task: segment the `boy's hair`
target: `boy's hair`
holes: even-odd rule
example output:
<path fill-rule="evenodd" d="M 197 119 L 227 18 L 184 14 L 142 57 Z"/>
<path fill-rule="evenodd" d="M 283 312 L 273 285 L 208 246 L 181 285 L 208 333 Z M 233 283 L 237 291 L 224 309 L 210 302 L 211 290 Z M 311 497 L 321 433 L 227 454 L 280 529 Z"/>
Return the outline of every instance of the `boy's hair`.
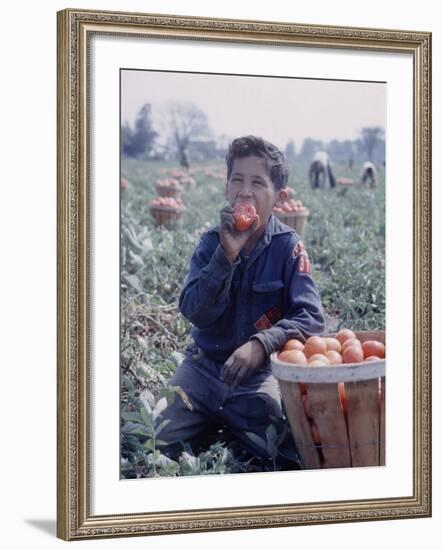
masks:
<path fill-rule="evenodd" d="M 230 146 L 226 156 L 227 172 L 227 178 L 229 179 L 231 175 L 235 159 L 250 156 L 256 156 L 265 159 L 270 175 L 272 181 L 277 191 L 286 187 L 288 179 L 288 169 L 286 159 L 282 152 L 275 146 L 269 142 L 259 137 L 250 135 L 234 139 Z"/>

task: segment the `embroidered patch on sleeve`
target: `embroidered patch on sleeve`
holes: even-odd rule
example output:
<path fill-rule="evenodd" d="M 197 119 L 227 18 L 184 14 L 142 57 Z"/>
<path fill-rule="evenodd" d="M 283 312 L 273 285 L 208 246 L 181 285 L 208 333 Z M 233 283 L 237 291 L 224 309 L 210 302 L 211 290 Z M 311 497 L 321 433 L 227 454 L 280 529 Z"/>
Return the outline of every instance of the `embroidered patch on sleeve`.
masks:
<path fill-rule="evenodd" d="M 303 243 L 300 240 L 295 246 L 292 252 L 292 258 L 294 259 L 301 254 L 307 255 L 307 253 Z"/>
<path fill-rule="evenodd" d="M 254 324 L 255 328 L 259 331 L 271 328 L 272 326 L 282 318 L 282 313 L 278 307 L 273 307 L 260 317 Z"/>
<path fill-rule="evenodd" d="M 306 274 L 310 275 L 312 271 L 310 262 L 306 255 L 300 255 L 299 261 L 297 269 L 298 273 L 302 274 Z"/>
<path fill-rule="evenodd" d="M 267 329 L 272 328 L 272 324 L 266 314 L 264 314 L 256 321 L 254 325 L 258 332 L 259 331 Z"/>
<path fill-rule="evenodd" d="M 274 324 L 279 321 L 282 317 L 282 313 L 278 307 L 274 307 L 272 308 L 266 312 L 266 315 L 272 324 Z"/>

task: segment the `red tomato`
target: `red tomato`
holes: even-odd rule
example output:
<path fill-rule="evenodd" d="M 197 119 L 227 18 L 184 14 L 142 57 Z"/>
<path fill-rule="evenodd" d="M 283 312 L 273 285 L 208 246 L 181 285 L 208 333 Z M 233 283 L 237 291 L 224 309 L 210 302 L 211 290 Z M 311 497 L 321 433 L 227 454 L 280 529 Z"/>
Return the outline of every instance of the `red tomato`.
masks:
<path fill-rule="evenodd" d="M 284 362 L 302 365 L 306 365 L 307 361 L 306 357 L 301 350 L 292 349 L 283 351 L 278 354 L 278 359 Z"/>
<path fill-rule="evenodd" d="M 255 208 L 252 204 L 248 203 L 236 203 L 234 206 L 234 227 L 236 231 L 246 231 L 252 226 L 255 221 L 259 222 L 259 218 Z"/>
<path fill-rule="evenodd" d="M 370 340 L 363 343 L 362 346 L 365 358 L 372 356 L 376 356 L 380 358 L 385 358 L 385 345 L 382 343 L 374 340 Z"/>
<path fill-rule="evenodd" d="M 313 367 L 328 366 L 328 363 L 329 365 L 327 358 L 324 359 L 320 359 L 310 360 L 307 365 Z"/>
<path fill-rule="evenodd" d="M 304 347 L 304 344 L 297 339 L 291 339 L 287 341 L 283 347 L 283 351 L 295 349 L 302 351 L 303 351 Z"/>
<path fill-rule="evenodd" d="M 347 340 L 351 338 L 356 338 L 355 334 L 352 330 L 344 328 L 345 329 L 342 329 L 337 333 L 336 338 L 342 344 Z"/>
<path fill-rule="evenodd" d="M 333 365 L 341 364 L 342 362 L 342 357 L 340 353 L 334 350 L 329 350 L 326 352 L 326 356 L 328 359 L 330 364 Z"/>
<path fill-rule="evenodd" d="M 310 357 L 308 362 L 311 367 L 314 362 L 317 366 L 319 362 L 325 365 L 329 365 L 329 360 L 327 356 L 323 354 L 317 353 L 310 356 Z"/>
<path fill-rule="evenodd" d="M 363 353 L 361 346 L 355 345 L 350 345 L 342 352 L 343 362 L 346 363 L 357 363 L 362 362 L 364 358 Z"/>
<path fill-rule="evenodd" d="M 348 346 L 354 345 L 358 347 L 361 347 L 361 342 L 356 338 L 349 338 L 351 339 L 347 339 L 344 343 L 343 341 L 341 350 L 342 354 Z"/>
<path fill-rule="evenodd" d="M 327 345 L 327 351 L 333 350 L 339 353 L 341 352 L 341 348 L 342 348 L 340 341 L 335 338 L 331 337 L 325 337 L 324 339 Z"/>
<path fill-rule="evenodd" d="M 318 353 L 324 355 L 327 350 L 327 344 L 325 340 L 321 337 L 317 336 L 311 336 L 306 340 L 304 348 L 304 352 L 307 357 Z"/>

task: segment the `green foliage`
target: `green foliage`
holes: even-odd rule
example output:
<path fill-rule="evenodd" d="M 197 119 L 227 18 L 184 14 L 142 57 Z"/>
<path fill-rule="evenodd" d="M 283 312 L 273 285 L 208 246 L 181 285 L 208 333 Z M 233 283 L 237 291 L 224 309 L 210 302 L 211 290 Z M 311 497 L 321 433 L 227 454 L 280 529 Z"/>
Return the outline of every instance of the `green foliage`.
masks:
<path fill-rule="evenodd" d="M 297 195 L 311 211 L 305 231 L 304 240 L 314 266 L 314 276 L 318 285 L 324 308 L 329 315 L 337 319 L 336 327 L 348 326 L 358 330 L 383 329 L 385 325 L 385 192 L 383 176 L 377 189 L 368 189 L 359 184 L 357 175 L 341 165 L 334 167 L 336 177 L 354 178 L 354 185 L 347 187 L 338 186 L 334 189 L 323 189 L 311 190 L 298 179 L 293 179 L 293 186 Z M 307 166 L 303 167 L 307 171 Z"/>
<path fill-rule="evenodd" d="M 126 479 L 136 478 L 220 474 L 236 473 L 248 471 L 247 464 L 238 460 L 231 449 L 227 448 L 224 443 L 217 441 L 210 445 L 208 449 L 195 455 L 189 450 L 184 450 L 177 461 L 171 459 L 161 452 L 166 442 L 161 440 L 161 432 L 169 423 L 169 419 L 162 419 L 162 413 L 166 408 L 168 400 L 165 396 L 155 397 L 154 393 L 146 389 L 140 392 L 130 378 L 125 375 L 123 381 L 121 424 L 121 476 Z M 177 395 L 190 405 L 181 389 L 166 386 L 161 393 L 166 393 L 171 399 Z"/>

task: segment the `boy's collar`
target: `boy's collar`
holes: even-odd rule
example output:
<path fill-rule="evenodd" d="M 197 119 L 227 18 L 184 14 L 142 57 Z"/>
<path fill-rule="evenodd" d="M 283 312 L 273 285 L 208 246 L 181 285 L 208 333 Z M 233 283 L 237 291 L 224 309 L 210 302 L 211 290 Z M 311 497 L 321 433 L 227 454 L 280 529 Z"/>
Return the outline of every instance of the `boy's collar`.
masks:
<path fill-rule="evenodd" d="M 267 244 L 271 241 L 272 237 L 276 235 L 289 233 L 292 231 L 289 227 L 285 225 L 276 217 L 271 214 L 267 224 L 263 239 L 266 244 Z"/>

